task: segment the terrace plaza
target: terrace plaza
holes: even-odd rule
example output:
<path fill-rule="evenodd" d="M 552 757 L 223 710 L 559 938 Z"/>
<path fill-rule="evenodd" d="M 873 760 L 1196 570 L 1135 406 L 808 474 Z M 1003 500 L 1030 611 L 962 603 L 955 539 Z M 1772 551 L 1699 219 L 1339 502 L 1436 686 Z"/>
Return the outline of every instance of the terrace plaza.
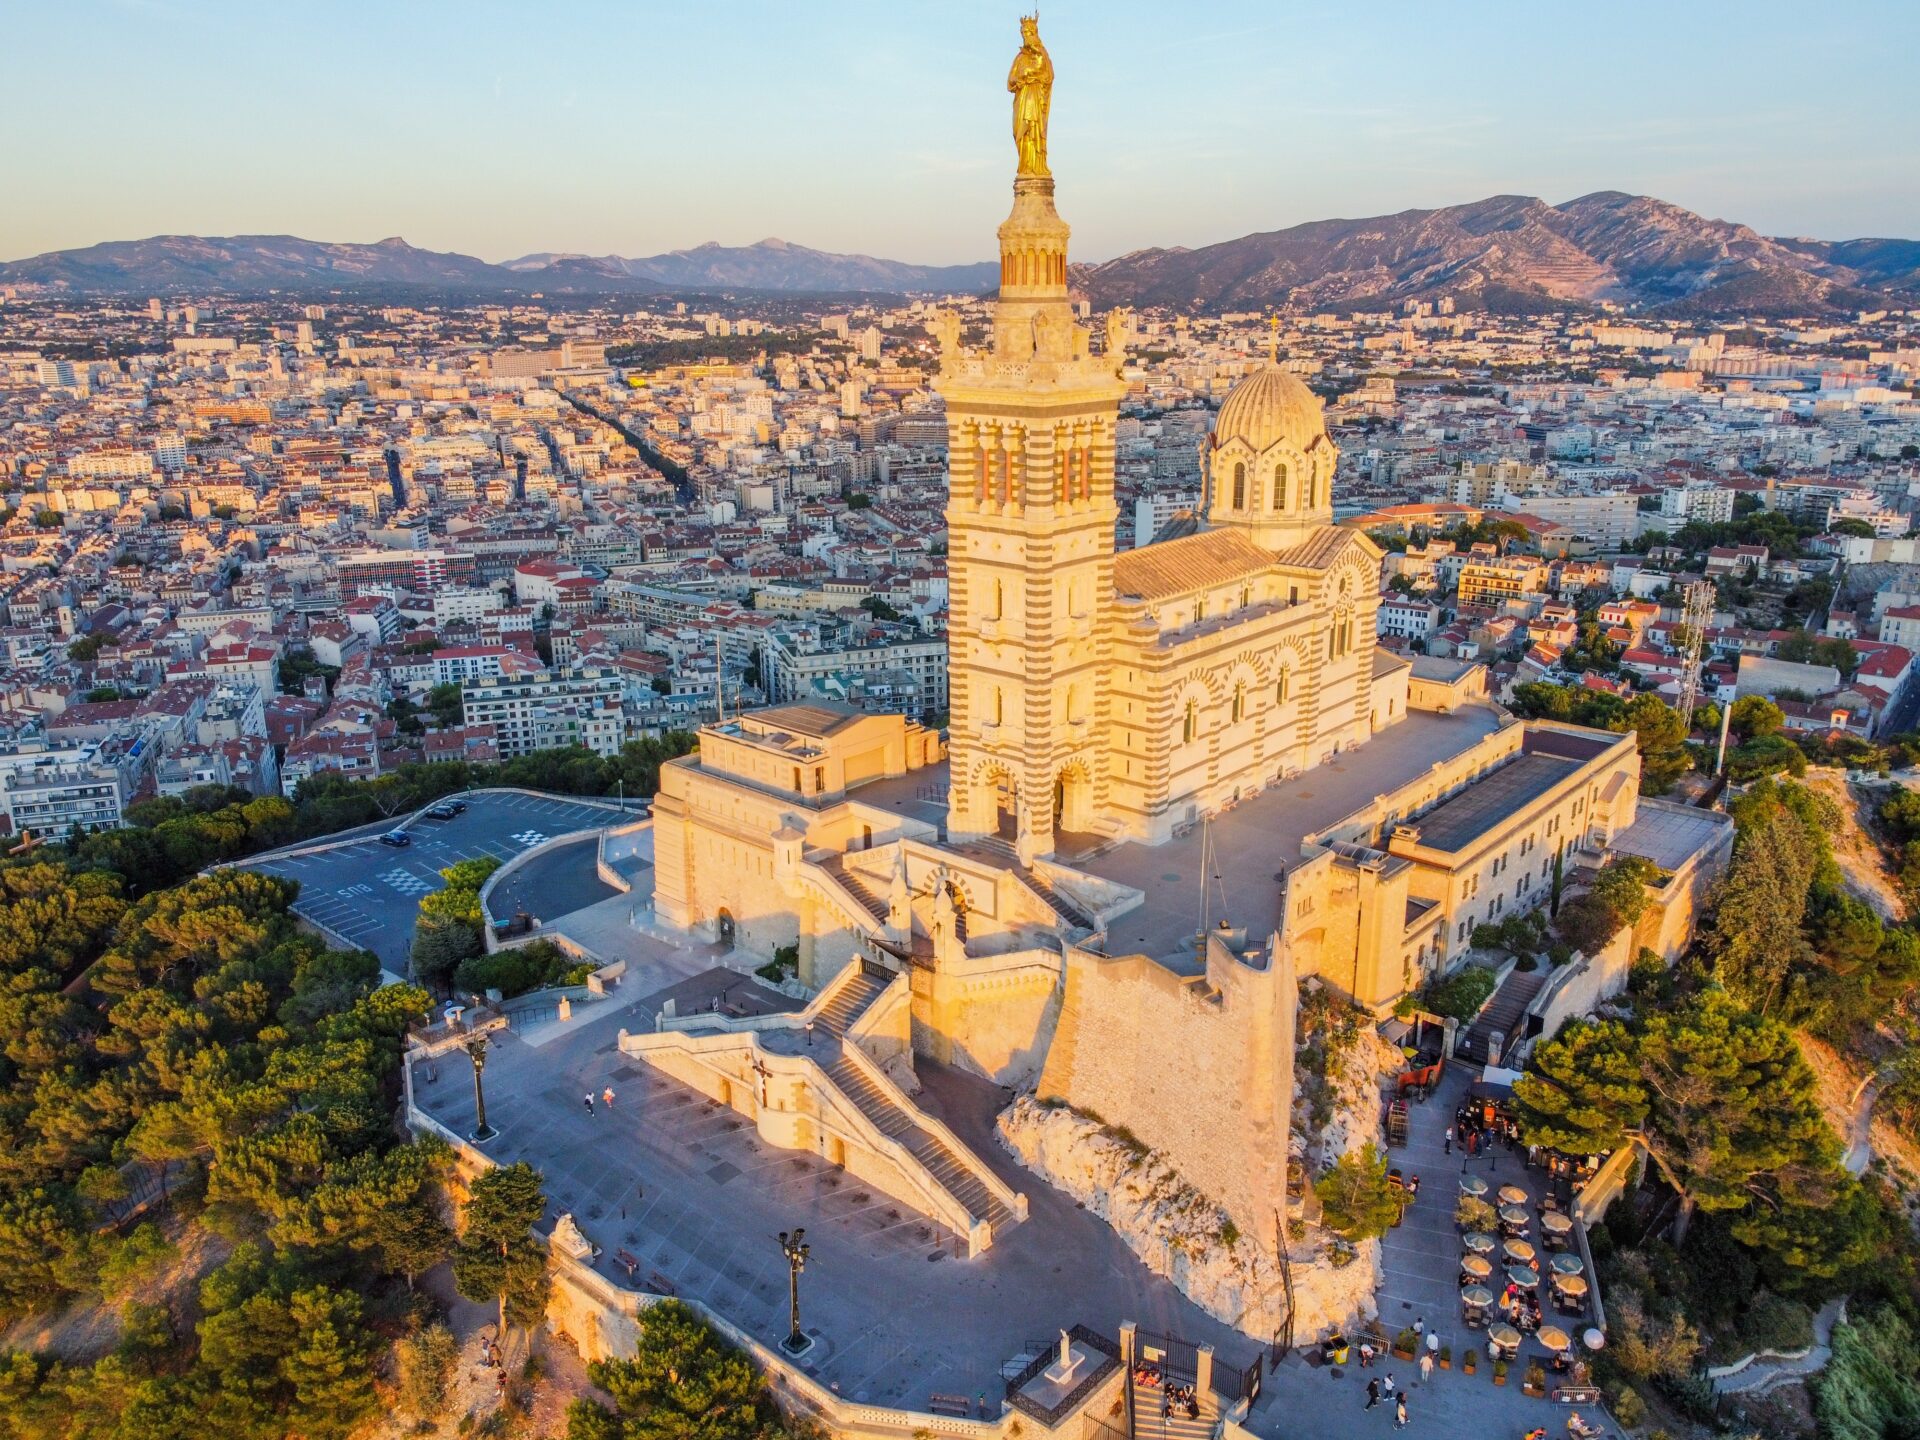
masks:
<path fill-rule="evenodd" d="M 921 1101 L 1032 1202 L 1028 1219 L 982 1257 L 969 1261 L 957 1237 L 817 1156 L 767 1146 L 738 1114 L 617 1051 L 620 1029 L 644 1025 L 669 997 L 684 1009 L 702 1009 L 722 988 L 738 1010 L 790 1009 L 796 1003 L 730 970 L 675 975 L 701 964 L 698 955 L 637 939 L 624 989 L 636 999 L 587 1012 L 571 1027 L 547 1024 L 526 1035 L 497 1031 L 483 1076 L 489 1121 L 500 1133 L 483 1151 L 498 1164 L 526 1160 L 545 1173 L 551 1220 L 568 1211 L 601 1250 L 591 1266 L 615 1285 L 674 1290 L 772 1347 L 787 1334 L 787 1267 L 775 1235 L 800 1225 L 814 1250 L 801 1284 L 803 1326 L 817 1342 L 801 1368 L 847 1399 L 923 1411 L 934 1394 L 986 1396 L 993 1416 L 999 1414 L 1003 1366 L 1080 1322 L 1111 1336 L 1123 1319 L 1217 1347 L 1222 1364 L 1251 1364 L 1257 1345 L 1196 1309 L 1170 1282 L 1151 1274 L 1105 1223 L 1020 1168 L 991 1138 L 992 1116 L 1010 1097 L 988 1081 L 923 1061 Z M 411 1065 L 415 1102 L 431 1118 L 462 1137 L 474 1127 L 473 1089 L 469 1061 L 458 1050 Z M 617 1257 L 622 1250 L 639 1262 L 632 1278 Z"/>

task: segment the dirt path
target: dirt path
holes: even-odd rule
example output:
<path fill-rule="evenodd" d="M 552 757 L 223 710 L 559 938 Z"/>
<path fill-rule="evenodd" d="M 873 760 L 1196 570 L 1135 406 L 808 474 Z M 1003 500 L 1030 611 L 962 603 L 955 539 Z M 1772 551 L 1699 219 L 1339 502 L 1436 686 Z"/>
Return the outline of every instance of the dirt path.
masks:
<path fill-rule="evenodd" d="M 1809 767 L 1802 783 L 1834 803 L 1841 815 L 1840 825 L 1829 838 L 1846 887 L 1878 912 L 1886 920 L 1897 921 L 1905 918 L 1905 905 L 1888 863 L 1886 853 L 1867 827 L 1867 818 L 1883 799 L 1887 789 L 1885 785 L 1864 785 L 1850 782 L 1848 771 L 1827 767 Z"/>

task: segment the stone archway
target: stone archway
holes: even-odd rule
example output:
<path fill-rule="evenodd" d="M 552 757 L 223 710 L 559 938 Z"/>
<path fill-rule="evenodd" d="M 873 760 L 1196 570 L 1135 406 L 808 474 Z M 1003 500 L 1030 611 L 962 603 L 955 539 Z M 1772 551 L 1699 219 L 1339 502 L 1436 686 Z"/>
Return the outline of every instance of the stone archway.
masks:
<path fill-rule="evenodd" d="M 1094 828 L 1094 799 L 1092 778 L 1085 764 L 1075 760 L 1064 767 L 1055 775 L 1053 805 L 1056 831 L 1087 833 Z"/>
<path fill-rule="evenodd" d="M 1004 765 L 994 763 L 983 766 L 975 775 L 968 808 L 981 835 L 1013 840 L 1017 837 L 1019 790 L 1012 774 Z"/>
<path fill-rule="evenodd" d="M 719 942 L 729 946 L 735 945 L 737 935 L 737 922 L 729 909 L 722 907 L 716 914 L 716 931 Z"/>

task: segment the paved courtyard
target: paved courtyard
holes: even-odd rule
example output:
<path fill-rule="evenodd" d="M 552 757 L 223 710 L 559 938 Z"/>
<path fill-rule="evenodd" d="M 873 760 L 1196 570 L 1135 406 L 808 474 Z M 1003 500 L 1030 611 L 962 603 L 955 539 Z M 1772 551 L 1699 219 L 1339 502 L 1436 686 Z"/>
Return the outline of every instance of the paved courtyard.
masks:
<path fill-rule="evenodd" d="M 450 821 L 423 820 L 410 828 L 413 844 L 403 850 L 381 844 L 375 829 L 347 844 L 313 854 L 266 856 L 246 862 L 247 868 L 298 880 L 303 888 L 293 910 L 378 955 L 387 969 L 404 976 L 420 898 L 443 887 L 439 871 L 461 860 L 489 856 L 505 861 L 555 836 L 621 823 L 618 811 L 566 798 L 506 792 L 477 792 L 469 796 L 469 810 Z M 592 857 L 588 855 L 585 874 L 593 878 Z"/>
<path fill-rule="evenodd" d="M 932 1393 L 999 1396 L 1001 1365 L 1080 1321 L 1111 1335 L 1125 1319 L 1216 1347 L 1232 1363 L 1247 1365 L 1257 1347 L 1205 1315 L 1141 1265 L 1106 1226 L 1017 1165 L 991 1140 L 991 1119 L 1010 1095 L 983 1080 L 923 1063 L 924 1102 L 1032 1203 L 1031 1216 L 975 1261 L 951 1233 L 815 1157 L 763 1145 L 746 1119 L 618 1053 L 617 1031 L 649 1025 L 662 993 L 587 1011 L 572 1027 L 544 1027 L 537 1044 L 510 1034 L 501 1038 L 485 1072 L 489 1119 L 502 1133 L 486 1148 L 500 1161 L 528 1160 L 547 1175 L 551 1219 L 568 1210 L 603 1249 L 598 1268 L 624 1283 L 614 1252 L 625 1249 L 684 1296 L 696 1297 L 769 1343 L 786 1334 L 786 1266 L 774 1235 L 804 1225 L 814 1256 L 803 1282 L 803 1321 L 820 1341 L 807 1369 L 851 1399 L 922 1407 Z M 432 1081 L 416 1066 L 416 1094 L 424 1109 L 461 1134 L 473 1125 L 472 1088 L 460 1056 L 440 1058 Z M 665 978 L 672 958 L 651 957 L 636 963 L 636 974 Z M 587 1113 L 582 1096 L 615 1090 L 616 1105 Z"/>

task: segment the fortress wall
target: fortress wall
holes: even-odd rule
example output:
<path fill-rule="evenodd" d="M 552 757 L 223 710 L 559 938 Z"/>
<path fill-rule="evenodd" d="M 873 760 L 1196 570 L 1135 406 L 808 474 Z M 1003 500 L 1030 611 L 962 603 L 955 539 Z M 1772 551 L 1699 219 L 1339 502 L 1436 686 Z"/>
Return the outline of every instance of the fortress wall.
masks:
<path fill-rule="evenodd" d="M 1279 1038 L 1264 1011 L 1279 977 L 1241 969 L 1232 992 L 1215 991 L 1203 980 L 1187 980 L 1142 956 L 1111 959 L 1070 948 L 1064 1001 L 1037 1092 L 1041 1100 L 1058 1099 L 1125 1129 L 1161 1154 L 1189 1184 L 1227 1209 L 1245 1234 L 1263 1235 L 1271 1229 L 1273 1207 L 1284 1193 L 1285 1117 L 1291 1098 L 1291 1041 L 1283 1058 L 1274 1052 Z"/>
<path fill-rule="evenodd" d="M 939 968 L 912 970 L 914 1050 L 940 1062 L 982 1075 L 1002 1085 L 1023 1086 L 1036 1081 L 1055 1032 L 1061 1002 L 1061 958 L 1055 950 L 1042 949 L 946 960 Z"/>

